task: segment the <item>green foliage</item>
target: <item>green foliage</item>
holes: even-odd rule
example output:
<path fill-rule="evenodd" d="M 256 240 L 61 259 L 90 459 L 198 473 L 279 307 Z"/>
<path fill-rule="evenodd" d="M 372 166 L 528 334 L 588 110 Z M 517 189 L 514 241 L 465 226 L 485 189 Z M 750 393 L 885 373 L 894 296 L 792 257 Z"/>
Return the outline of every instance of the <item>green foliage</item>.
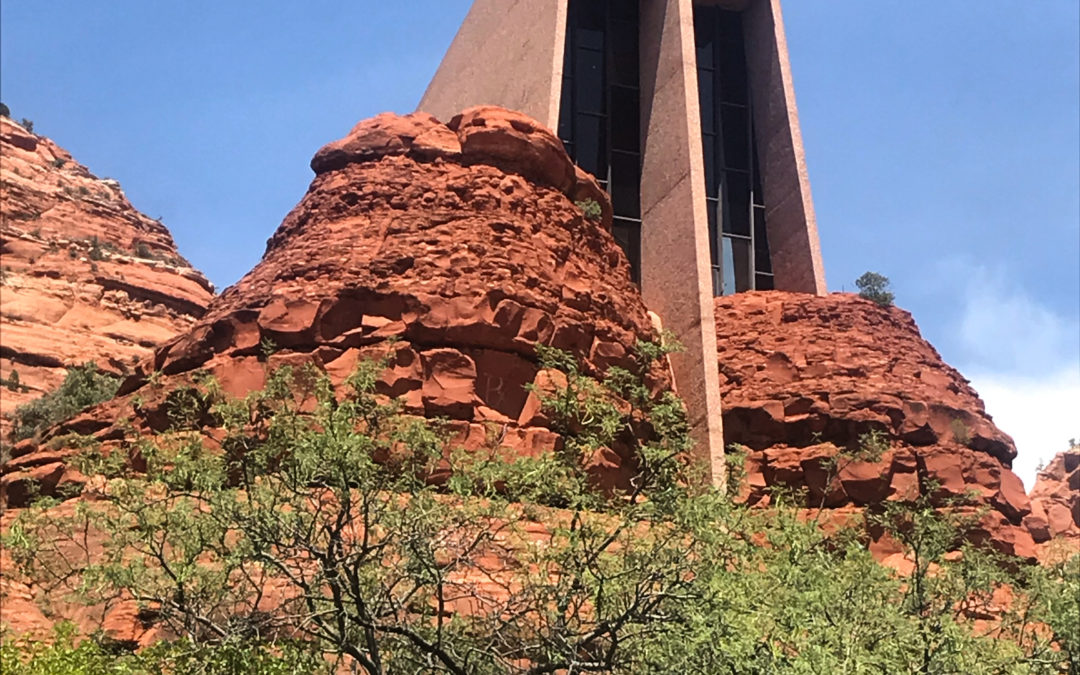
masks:
<path fill-rule="evenodd" d="M 453 446 L 443 425 L 403 414 L 401 404 L 374 394 L 384 362 L 364 362 L 337 393 L 320 371 L 285 367 L 269 373 L 265 389 L 240 400 L 227 398 L 209 375 L 167 395 L 171 430 L 132 449 L 146 462 L 143 474 L 124 471 L 125 460 L 89 444 L 78 468 L 111 479 L 99 502 L 79 502 L 68 516 L 39 505 L 19 513 L 3 542 L 16 565 L 42 588 L 68 589 L 89 603 L 123 593 L 154 612 L 198 662 L 232 664 L 199 672 L 233 672 L 257 658 L 228 661 L 240 646 L 274 644 L 286 635 L 363 673 L 918 673 L 1056 673 L 1077 659 L 1077 558 L 1043 573 L 964 542 L 971 521 L 925 498 L 909 504 L 888 503 L 868 517 L 906 548 L 913 568 L 900 575 L 875 563 L 856 527 L 827 535 L 779 493 L 767 510 L 734 505 L 727 494 L 704 486 L 692 462 L 688 426 L 679 400 L 646 386 L 646 374 L 670 347 L 641 344 L 635 364 L 609 370 L 599 382 L 563 351 L 537 346 L 541 368 L 563 372 L 551 389 L 533 388 L 564 443 L 557 452 L 522 458 L 493 442 L 469 452 Z M 601 490 L 585 467 L 603 452 L 617 452 L 634 473 L 624 485 Z M 1016 600 L 990 636 L 975 634 L 970 618 L 988 613 L 993 591 L 1004 583 L 1016 589 Z M 884 436 L 870 432 L 843 459 L 871 459 L 888 447 Z M 197 429 L 210 421 L 225 432 L 210 450 Z M 104 551 L 85 546 L 87 530 L 104 533 Z M 165 672 L 189 672 L 171 662 Z"/>
<path fill-rule="evenodd" d="M 890 283 L 888 278 L 875 272 L 866 272 L 855 281 L 856 285 L 859 289 L 859 296 L 872 301 L 883 307 L 887 307 L 892 305 L 894 301 L 894 295 L 889 289 Z"/>
<path fill-rule="evenodd" d="M 18 371 L 13 368 L 10 372 L 8 378 L 2 381 L 3 386 L 4 386 L 11 391 L 19 392 L 22 388 Z"/>
<path fill-rule="evenodd" d="M 90 241 L 90 247 L 88 256 L 91 261 L 102 261 L 105 257 L 104 252 L 99 238 L 95 234 Z"/>
<path fill-rule="evenodd" d="M 119 386 L 119 379 L 98 370 L 95 364 L 89 363 L 69 369 L 64 381 L 58 389 L 16 409 L 13 416 L 12 439 L 17 441 L 30 437 L 52 426 L 73 416 L 85 408 L 112 398 Z"/>
<path fill-rule="evenodd" d="M 959 444 L 965 446 L 969 445 L 972 439 L 970 429 L 961 419 L 955 419 L 950 422 L 950 429 L 953 435 L 954 440 Z"/>
<path fill-rule="evenodd" d="M 23 117 L 20 121 L 20 125 L 29 133 L 34 133 L 34 126 L 33 121 Z"/>
<path fill-rule="evenodd" d="M 0 116 L 10 118 L 10 109 L 7 105 L 0 101 Z"/>
<path fill-rule="evenodd" d="M 136 654 L 120 649 L 100 639 L 79 639 L 73 625 L 62 623 L 57 625 L 53 639 L 47 642 L 24 638 L 10 638 L 6 635 L 0 642 L 0 671 L 6 675 L 157 675 L 164 672 L 173 675 L 207 675 L 214 674 L 245 675 L 291 675 L 302 673 L 329 672 L 326 663 L 308 649 L 292 643 L 251 643 L 231 642 L 213 646 L 187 644 L 182 642 L 161 642 Z"/>
<path fill-rule="evenodd" d="M 599 221 L 602 217 L 602 207 L 595 199 L 583 199 L 585 200 L 575 201 L 575 205 L 582 210 L 584 216 L 587 220 L 594 221 Z"/>
<path fill-rule="evenodd" d="M 135 246 L 134 251 L 135 256 L 144 259 L 153 259 L 153 253 L 149 246 L 144 241 L 138 241 Z"/>
<path fill-rule="evenodd" d="M 53 167 L 58 169 L 62 168 L 67 164 L 67 160 L 60 158 L 55 158 L 51 163 Z"/>

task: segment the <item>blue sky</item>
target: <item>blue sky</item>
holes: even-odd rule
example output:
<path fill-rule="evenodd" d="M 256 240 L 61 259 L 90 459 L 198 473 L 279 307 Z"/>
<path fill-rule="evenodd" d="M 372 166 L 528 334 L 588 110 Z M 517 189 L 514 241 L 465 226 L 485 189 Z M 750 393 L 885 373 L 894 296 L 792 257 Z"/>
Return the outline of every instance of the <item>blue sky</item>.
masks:
<path fill-rule="evenodd" d="M 784 9 L 806 148 L 830 289 L 852 289 L 852 280 L 868 269 L 890 276 L 900 305 L 913 313 L 926 337 L 975 384 L 1001 427 L 1015 436 L 1022 453 L 1016 467 L 1030 487 L 1034 465 L 1080 434 L 1080 7 L 1075 0 L 827 0 L 786 0 Z M 320 145 L 344 135 L 356 121 L 382 111 L 412 110 L 468 8 L 469 0 L 255 2 L 251 0 L 164 3 L 140 1 L 6 0 L 0 6 L 0 99 L 100 175 L 118 179 L 136 207 L 168 224 L 182 252 L 221 288 L 237 280 L 260 259 L 265 241 L 310 182 L 309 158 Z"/>

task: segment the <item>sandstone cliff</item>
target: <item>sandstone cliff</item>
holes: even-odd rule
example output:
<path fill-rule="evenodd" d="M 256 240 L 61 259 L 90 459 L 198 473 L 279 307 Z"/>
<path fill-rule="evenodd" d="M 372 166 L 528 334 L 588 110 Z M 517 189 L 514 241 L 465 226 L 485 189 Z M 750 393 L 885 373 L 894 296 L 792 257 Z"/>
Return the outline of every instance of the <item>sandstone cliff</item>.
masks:
<path fill-rule="evenodd" d="M 59 386 L 68 367 L 92 361 L 113 374 L 127 374 L 158 345 L 188 328 L 203 313 L 213 294 L 212 285 L 179 254 L 166 226 L 134 210 L 116 181 L 98 178 L 48 138 L 34 135 L 6 117 L 0 117 L 0 265 L 0 375 L 7 381 L 17 372 L 18 387 L 9 382 L 0 395 L 0 412 L 6 419 L 17 407 Z M 6 440 L 9 424 L 5 419 L 0 428 Z"/>
<path fill-rule="evenodd" d="M 716 298 L 715 305 L 725 441 L 747 446 L 748 485 L 743 498 L 756 502 L 768 501 L 771 487 L 808 488 L 808 506 L 838 509 L 870 507 L 888 500 L 910 500 L 931 489 L 935 500 L 973 496 L 972 508 L 990 507 L 982 519 L 982 534 L 1004 551 L 1029 558 L 1035 555 L 1033 536 L 1045 541 L 1045 522 L 1035 512 L 1019 478 L 1009 469 L 1016 452 L 1012 439 L 995 427 L 974 390 L 958 372 L 943 362 L 934 348 L 922 338 L 910 314 L 895 307 L 886 308 L 848 293 L 823 297 L 779 292 L 759 292 Z M 885 453 L 877 462 L 838 462 L 835 477 L 831 464 L 840 449 L 856 450 L 872 431 L 879 434 Z"/>
<path fill-rule="evenodd" d="M 1033 511 L 1041 518 L 1045 519 L 1047 536 L 1062 537 L 1074 540 L 1080 540 L 1080 449 L 1074 448 L 1056 455 L 1048 465 L 1038 472 L 1035 485 L 1030 494 Z"/>
<path fill-rule="evenodd" d="M 140 432 L 154 432 L 168 424 L 166 393 L 208 372 L 228 394 L 240 396 L 263 386 L 267 372 L 279 366 L 313 363 L 341 384 L 361 359 L 391 357 L 378 391 L 404 400 L 406 412 L 449 419 L 458 443 L 469 450 L 492 442 L 525 454 L 549 451 L 560 445 L 526 384 L 544 386 L 552 374 L 539 371 L 534 345 L 538 342 L 571 351 L 592 375 L 614 364 L 631 365 L 635 343 L 656 336 L 648 314 L 629 276 L 629 265 L 609 231 L 610 206 L 592 177 L 577 173 L 556 136 L 522 115 L 495 108 L 473 108 L 444 125 L 429 115 L 382 115 L 357 125 L 346 138 L 322 148 L 311 162 L 316 175 L 308 191 L 270 239 L 263 260 L 236 285 L 225 290 L 191 328 L 159 348 L 121 388 L 120 397 L 64 424 L 53 435 L 72 430 L 114 440 L 125 435 L 113 423 L 128 419 Z M 0 482 L 11 505 L 20 504 L 30 479 L 47 492 L 64 482 L 84 480 L 62 462 L 66 452 L 28 441 L 17 446 Z M 592 458 L 593 474 L 605 485 L 620 481 L 629 468 L 616 450 Z M 588 220 L 574 201 L 596 199 L 604 211 L 599 221 Z M 665 386 L 665 373 L 656 373 L 656 387 Z"/>

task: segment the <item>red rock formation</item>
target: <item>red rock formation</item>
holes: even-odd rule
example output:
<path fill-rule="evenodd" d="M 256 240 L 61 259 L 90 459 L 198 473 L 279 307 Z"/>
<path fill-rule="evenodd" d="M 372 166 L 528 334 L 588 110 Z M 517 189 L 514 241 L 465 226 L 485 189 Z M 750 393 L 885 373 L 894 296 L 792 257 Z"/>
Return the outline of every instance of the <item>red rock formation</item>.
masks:
<path fill-rule="evenodd" d="M 156 346 L 190 327 L 206 308 L 214 292 L 209 282 L 178 254 L 167 228 L 135 210 L 114 180 L 98 179 L 51 140 L 32 134 L 8 118 L 0 117 L 0 189 L 0 251 L 3 260 L 0 281 L 0 374 L 7 380 L 16 371 L 20 387 L 5 388 L 0 399 L 0 412 L 6 418 L 18 406 L 60 385 L 68 367 L 92 360 L 105 370 L 119 374 L 131 372 L 133 365 L 149 355 Z M 0 430 L 6 438 L 9 422 L 3 421 Z"/>
<path fill-rule="evenodd" d="M 544 384 L 550 375 L 538 371 L 534 345 L 538 342 L 568 350 L 580 359 L 587 374 L 597 374 L 613 364 L 630 365 L 635 342 L 656 334 L 606 220 L 588 221 L 573 200 L 596 199 L 609 217 L 608 201 L 592 178 L 577 173 L 555 135 L 522 115 L 495 108 L 472 108 L 445 125 L 429 115 L 382 115 L 358 124 L 347 137 L 320 149 L 311 162 L 316 175 L 308 191 L 270 239 L 263 260 L 236 285 L 224 291 L 191 329 L 158 349 L 139 377 L 132 377 L 120 388 L 122 397 L 59 428 L 115 438 L 112 422 L 129 417 L 144 430 L 160 429 L 166 422 L 161 394 L 203 370 L 214 375 L 227 393 L 239 396 L 262 387 L 267 370 L 283 364 L 313 363 L 341 384 L 361 359 L 392 354 L 392 363 L 379 380 L 379 392 L 404 399 L 408 413 L 450 418 L 465 448 L 481 446 L 495 433 L 503 445 L 528 454 L 551 449 L 561 441 L 549 430 L 527 383 Z M 10 503 L 19 504 L 26 481 L 33 477 L 46 491 L 67 480 L 82 480 L 62 463 L 67 450 L 48 450 L 28 442 L 18 446 L 2 480 Z M 620 480 L 623 461 L 614 451 L 596 459 L 596 473 L 606 483 Z M 146 386 L 148 371 L 161 371 L 154 386 Z"/>
<path fill-rule="evenodd" d="M 725 442 L 743 444 L 749 451 L 745 499 L 767 501 L 770 487 L 808 488 L 809 507 L 871 506 L 886 500 L 906 500 L 917 496 L 933 481 L 937 499 L 973 494 L 976 504 L 992 507 L 982 520 L 983 536 L 991 538 L 1002 550 L 1029 558 L 1034 555 L 1032 506 L 1018 477 L 1009 469 L 1016 452 L 1011 438 L 996 428 L 974 390 L 921 336 L 909 313 L 896 308 L 885 308 L 851 294 L 833 294 L 826 297 L 780 292 L 756 292 L 716 298 L 715 307 Z M 863 437 L 875 429 L 888 444 L 881 460 L 874 462 L 838 461 L 835 476 L 830 462 L 841 449 L 857 450 Z"/>
<path fill-rule="evenodd" d="M 1035 485 L 1030 494 L 1033 514 L 1045 528 L 1045 534 L 1039 538 L 1061 537 L 1080 541 L 1080 449 L 1073 448 L 1055 456 L 1047 466 L 1038 472 Z"/>

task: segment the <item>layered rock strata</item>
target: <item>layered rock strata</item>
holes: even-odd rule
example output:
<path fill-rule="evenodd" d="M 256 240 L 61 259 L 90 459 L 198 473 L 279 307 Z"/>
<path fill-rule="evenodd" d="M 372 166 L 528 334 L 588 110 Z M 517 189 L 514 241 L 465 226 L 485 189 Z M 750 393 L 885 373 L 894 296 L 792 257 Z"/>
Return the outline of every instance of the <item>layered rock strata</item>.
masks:
<path fill-rule="evenodd" d="M 981 535 L 993 541 L 1001 550 L 1025 557 L 1034 556 L 1034 538 L 1045 539 L 1043 524 L 1020 480 L 1009 468 L 1016 453 L 1012 439 L 995 427 L 976 393 L 958 372 L 944 363 L 934 348 L 922 338 L 910 314 L 894 307 L 885 308 L 851 294 L 833 294 L 825 297 L 781 292 L 752 292 L 715 299 L 715 308 L 725 443 L 742 445 L 748 450 L 745 500 L 767 504 L 773 487 L 806 488 L 807 506 L 842 510 L 875 506 L 890 500 L 911 500 L 930 490 L 940 504 L 952 499 L 965 500 L 971 510 L 989 507 L 981 519 Z M 839 455 L 842 451 L 857 452 L 870 444 L 883 453 L 878 461 L 852 461 Z"/>
<path fill-rule="evenodd" d="M 134 209 L 115 180 L 98 178 L 50 139 L 35 135 L 6 117 L 0 117 L 0 354 L 0 375 L 5 381 L 0 407 L 4 420 L 0 429 L 6 439 L 9 426 L 7 418 L 17 407 L 60 385 L 68 367 L 92 361 L 113 374 L 127 374 L 158 345 L 187 330 L 204 312 L 213 295 L 212 285 L 179 254 L 167 228 Z"/>
<path fill-rule="evenodd" d="M 378 392 L 402 399 L 408 413 L 449 419 L 459 444 L 469 449 L 492 443 L 526 454 L 549 451 L 560 445 L 528 383 L 544 387 L 552 375 L 539 370 L 536 343 L 566 349 L 579 359 L 586 374 L 598 375 L 611 365 L 632 366 L 636 341 L 655 338 L 655 331 L 629 274 L 628 263 L 611 234 L 608 200 L 592 178 L 577 172 L 556 136 L 522 115 L 495 108 L 473 108 L 445 124 L 428 115 L 382 115 L 358 124 L 347 137 L 318 150 L 311 164 L 316 176 L 308 191 L 270 239 L 262 261 L 236 285 L 224 291 L 191 329 L 164 345 L 120 389 L 121 398 L 86 413 L 53 431 L 52 437 L 74 430 L 113 440 L 124 435 L 113 423 L 122 418 L 130 430 L 155 431 L 166 426 L 165 393 L 207 372 L 230 394 L 238 397 L 263 386 L 267 373 L 280 365 L 315 364 L 339 384 L 366 358 L 391 358 L 379 381 Z M 66 452 L 29 442 L 18 446 L 2 480 L 10 504 L 19 504 L 31 477 L 46 490 L 79 479 L 62 461 Z M 601 484 L 619 483 L 632 469 L 616 449 L 591 458 L 590 467 Z M 587 220 L 577 202 L 593 198 L 603 208 L 599 220 Z M 655 386 L 666 386 L 663 373 L 657 373 Z"/>

